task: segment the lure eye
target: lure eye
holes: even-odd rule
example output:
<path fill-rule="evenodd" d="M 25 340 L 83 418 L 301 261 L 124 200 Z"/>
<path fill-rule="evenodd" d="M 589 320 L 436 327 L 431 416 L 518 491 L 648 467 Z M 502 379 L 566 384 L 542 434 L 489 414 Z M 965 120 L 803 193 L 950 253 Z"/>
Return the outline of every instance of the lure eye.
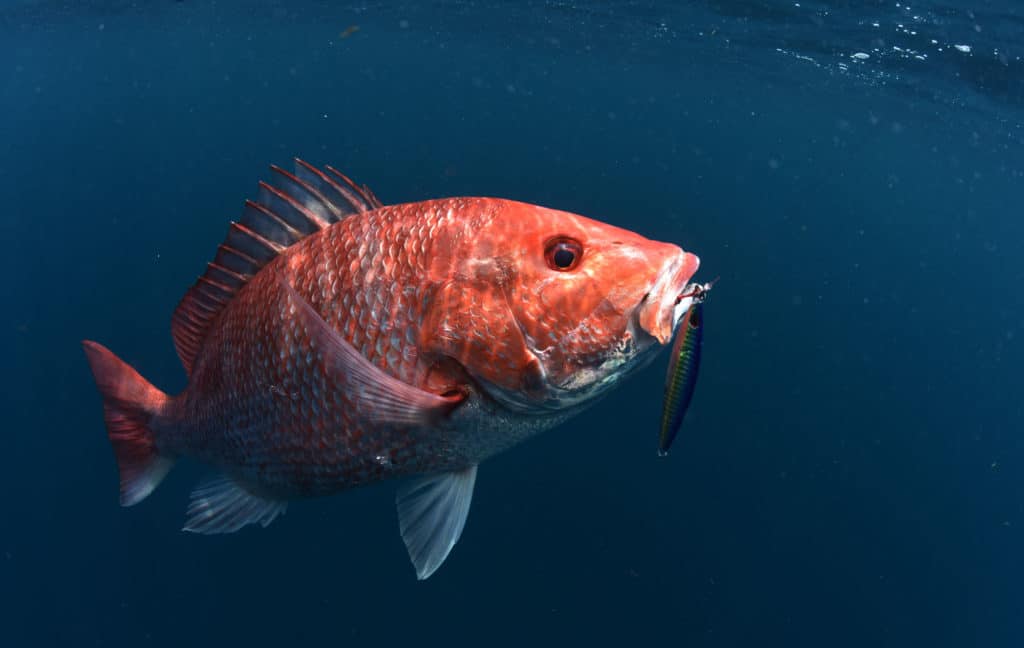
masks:
<path fill-rule="evenodd" d="M 548 243 L 545 250 L 545 258 L 549 267 L 554 270 L 559 271 L 571 271 L 578 265 L 583 253 L 582 245 L 577 241 L 565 238 L 557 238 Z"/>

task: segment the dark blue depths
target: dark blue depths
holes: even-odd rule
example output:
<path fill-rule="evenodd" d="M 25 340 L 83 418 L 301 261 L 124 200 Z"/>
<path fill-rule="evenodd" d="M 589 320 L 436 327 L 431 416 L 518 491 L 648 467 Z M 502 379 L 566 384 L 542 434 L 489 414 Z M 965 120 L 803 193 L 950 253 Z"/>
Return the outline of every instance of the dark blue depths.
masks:
<path fill-rule="evenodd" d="M 1021 407 L 1024 136 L 1023 14 L 1017 3 L 829 3 L 758 2 L 640 3 L 185 3 L 9 2 L 0 11 L 0 231 L 3 286 L 0 469 L 0 643 L 6 646 L 355 645 L 514 645 L 544 643 L 716 646 L 1019 646 L 1024 639 L 1024 453 Z M 116 471 L 78 340 L 100 339 L 165 390 L 184 386 L 168 332 L 169 315 L 270 163 L 286 164 L 293 155 L 340 167 L 390 203 L 451 195 L 496 195 L 575 211 L 680 244 L 702 256 L 701 281 L 722 276 L 707 307 L 701 385 L 670 457 L 655 453 L 665 358 L 574 421 L 482 466 L 465 535 L 443 568 L 426 583 L 416 582 L 399 538 L 390 485 L 294 505 L 275 525 L 221 538 L 179 533 L 189 490 L 204 471 L 181 465 L 151 498 L 130 511 L 117 507 Z"/>

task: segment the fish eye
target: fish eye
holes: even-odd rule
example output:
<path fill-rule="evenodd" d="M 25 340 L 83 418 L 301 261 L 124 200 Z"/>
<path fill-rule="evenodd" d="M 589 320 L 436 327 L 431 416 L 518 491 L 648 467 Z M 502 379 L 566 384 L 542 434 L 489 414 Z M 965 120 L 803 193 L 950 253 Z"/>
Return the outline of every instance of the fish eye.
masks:
<path fill-rule="evenodd" d="M 547 243 L 545 251 L 545 258 L 549 267 L 554 270 L 561 271 L 571 271 L 578 265 L 583 253 L 582 245 L 576 240 L 561 237 L 552 240 Z"/>

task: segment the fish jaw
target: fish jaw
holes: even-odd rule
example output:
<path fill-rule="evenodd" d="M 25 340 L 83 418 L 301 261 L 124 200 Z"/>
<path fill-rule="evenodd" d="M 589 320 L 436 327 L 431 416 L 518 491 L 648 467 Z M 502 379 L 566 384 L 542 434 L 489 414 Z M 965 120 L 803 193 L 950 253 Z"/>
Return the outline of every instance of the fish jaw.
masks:
<path fill-rule="evenodd" d="M 659 273 L 651 289 L 639 305 L 636 312 L 636 321 L 641 331 L 654 338 L 661 346 L 670 343 L 677 326 L 693 301 L 693 297 L 678 298 L 684 291 L 689 281 L 699 268 L 700 260 L 696 255 L 679 249 L 679 254 L 666 260 L 663 270 Z"/>
<path fill-rule="evenodd" d="M 676 252 L 667 256 L 648 291 L 640 296 L 632 309 L 627 309 L 628 321 L 621 337 L 592 364 L 578 366 L 561 381 L 549 383 L 544 393 L 545 401 L 532 403 L 536 409 L 549 411 L 578 409 L 610 391 L 624 379 L 648 365 L 663 346 L 671 342 L 674 332 L 693 301 L 693 296 L 679 299 L 699 265 L 699 257 L 670 245 Z M 550 366 L 546 352 L 537 352 L 541 367 Z"/>
<path fill-rule="evenodd" d="M 423 357 L 452 359 L 483 391 L 504 408 L 522 414 L 547 416 L 589 403 L 651 360 L 658 348 L 668 342 L 684 308 L 676 312 L 676 300 L 699 264 L 698 258 L 673 244 L 651 240 L 633 232 L 573 214 L 510 201 L 494 200 L 459 232 L 448 237 L 450 245 L 436 246 L 431 271 L 436 278 L 419 333 Z M 555 267 L 547 253 L 554 241 L 569 241 L 579 250 L 578 262 L 568 268 Z"/>

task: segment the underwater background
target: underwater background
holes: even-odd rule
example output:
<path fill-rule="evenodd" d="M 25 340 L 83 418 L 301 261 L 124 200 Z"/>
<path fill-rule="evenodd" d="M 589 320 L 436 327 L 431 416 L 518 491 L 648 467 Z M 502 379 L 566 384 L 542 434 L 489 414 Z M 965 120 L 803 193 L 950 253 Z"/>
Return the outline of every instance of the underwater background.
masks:
<path fill-rule="evenodd" d="M 1020 373 L 1024 354 L 1024 5 L 1016 0 L 897 2 L 700 1 L 696 2 L 217 2 L 3 2 L 0 6 L 0 213 L 4 435 L 0 435 L 0 644 L 7 646 L 338 645 L 1024 646 L 1024 416 Z M 569 210 L 679 244 L 702 257 L 698 281 L 722 276 L 707 304 L 702 376 L 680 437 L 666 459 L 655 453 L 667 354 L 578 418 L 482 465 L 465 534 L 434 577 L 417 583 L 397 530 L 392 483 L 294 504 L 271 527 L 212 537 L 181 533 L 188 493 L 206 470 L 184 461 L 146 502 L 127 510 L 117 506 L 117 472 L 80 339 L 98 339 L 169 393 L 185 386 L 169 333 L 170 315 L 272 163 L 290 168 L 292 156 L 337 167 L 390 203 L 459 195 L 501 196 Z"/>

